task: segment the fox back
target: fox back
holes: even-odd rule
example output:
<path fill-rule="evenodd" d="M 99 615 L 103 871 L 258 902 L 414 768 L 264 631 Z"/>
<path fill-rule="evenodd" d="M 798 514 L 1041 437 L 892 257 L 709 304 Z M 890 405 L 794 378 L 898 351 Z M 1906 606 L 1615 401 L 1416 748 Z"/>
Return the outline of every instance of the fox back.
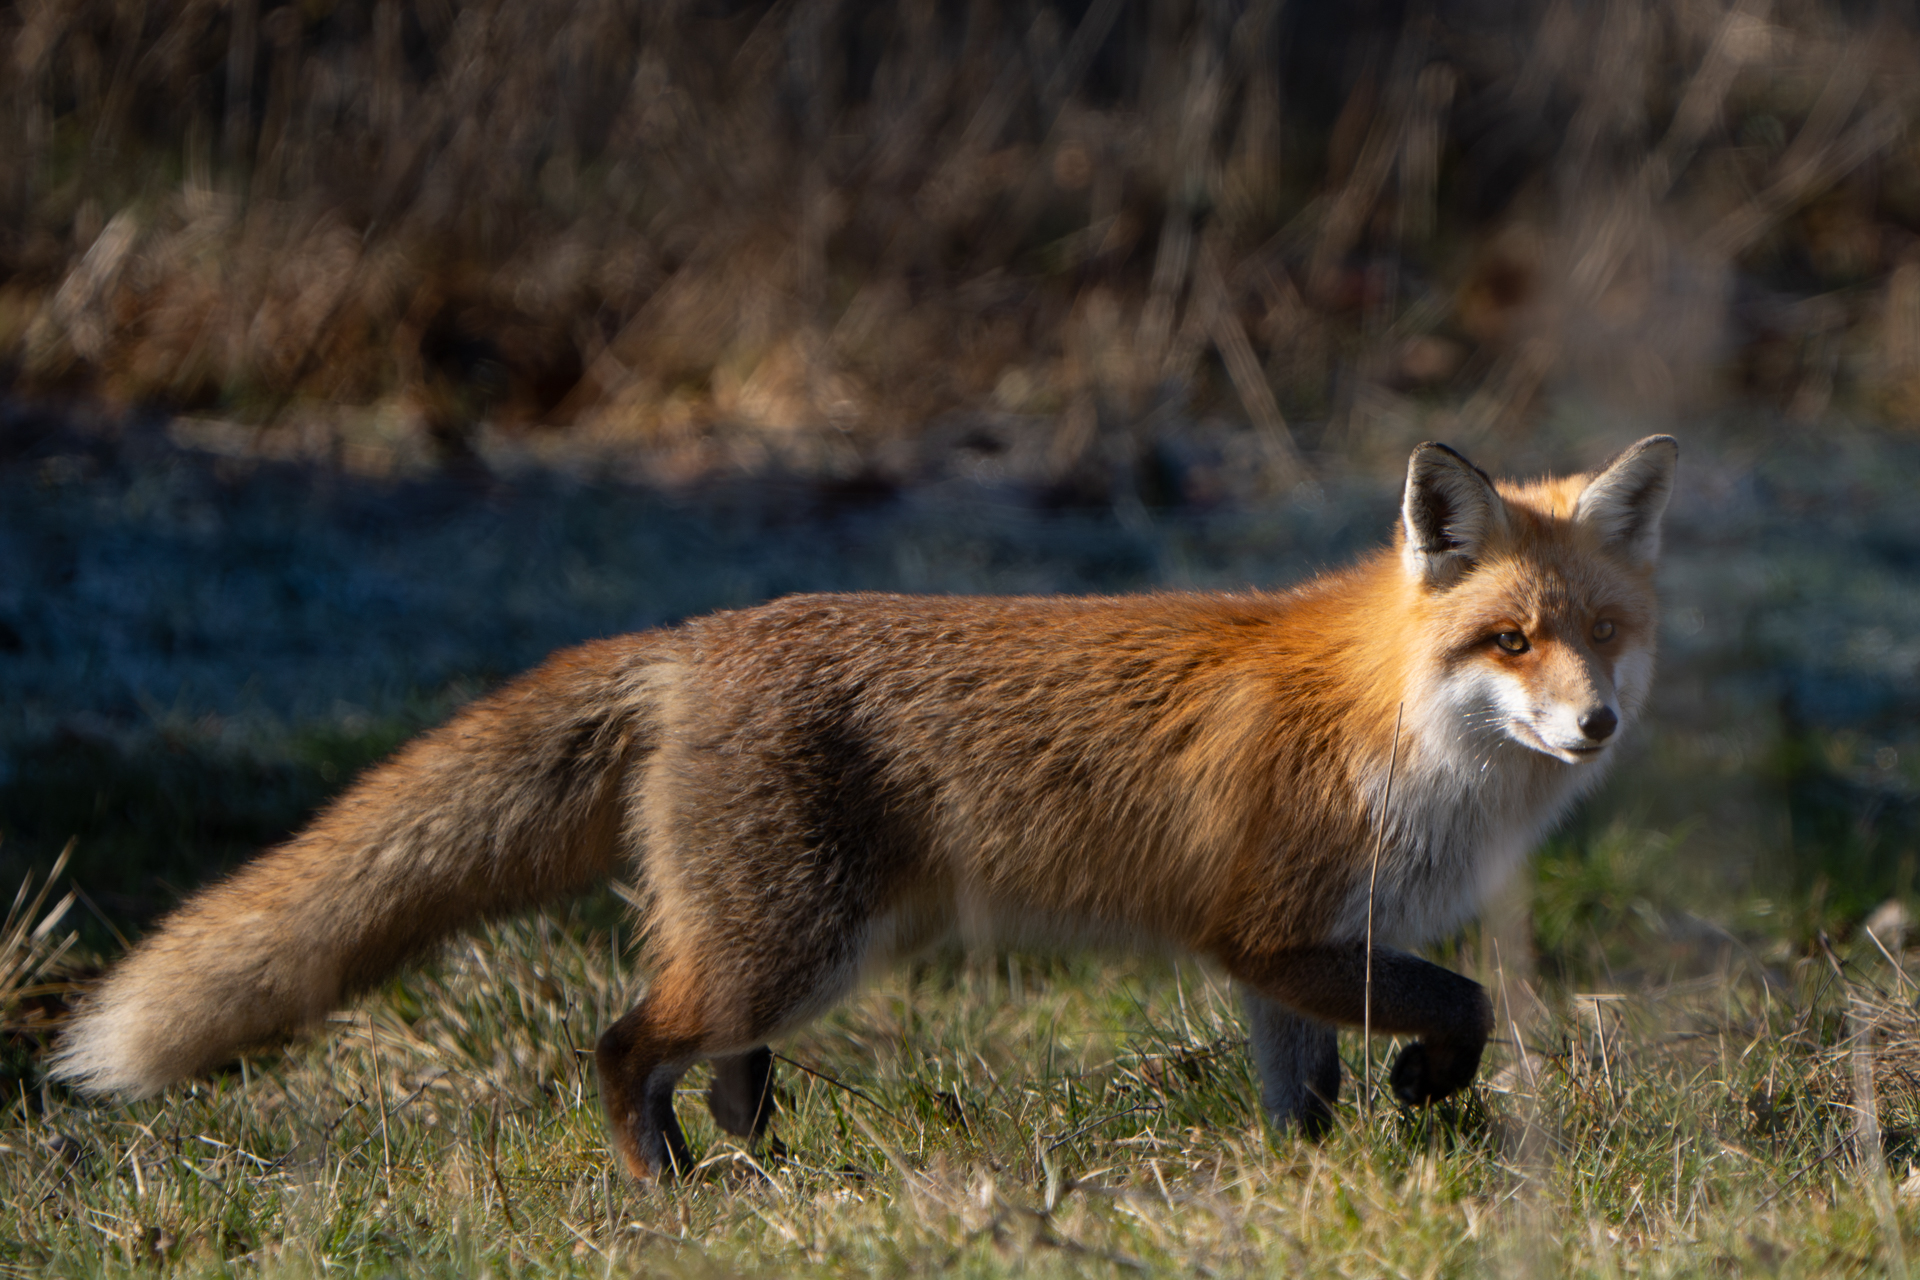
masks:
<path fill-rule="evenodd" d="M 1393 1089 L 1420 1104 L 1462 1088 L 1475 1072 L 1492 1014 L 1480 986 L 1403 951 L 1459 927 L 1575 798 L 1591 789 L 1649 691 L 1656 625 L 1653 576 L 1677 449 L 1668 437 L 1649 437 L 1592 477 L 1500 486 L 1443 445 L 1412 454 L 1394 546 L 1286 592 L 1084 598 L 800 597 L 564 652 L 371 772 L 299 836 L 185 905 L 113 972 L 68 1032 L 54 1071 L 91 1089 L 144 1093 L 307 1022 L 465 920 L 579 889 L 625 865 L 643 889 L 649 983 L 643 999 L 603 1035 L 596 1055 L 616 1145 L 639 1177 L 686 1170 L 690 1157 L 671 1107 L 675 1083 L 695 1060 L 715 1064 L 709 1103 L 722 1127 L 751 1141 L 773 1115 L 769 1043 L 843 998 L 866 970 L 943 942 L 1156 945 L 1210 958 L 1242 987 L 1267 1110 L 1277 1124 L 1323 1128 L 1340 1085 L 1334 1026 L 1351 1023 L 1416 1037 L 1393 1067 Z"/>

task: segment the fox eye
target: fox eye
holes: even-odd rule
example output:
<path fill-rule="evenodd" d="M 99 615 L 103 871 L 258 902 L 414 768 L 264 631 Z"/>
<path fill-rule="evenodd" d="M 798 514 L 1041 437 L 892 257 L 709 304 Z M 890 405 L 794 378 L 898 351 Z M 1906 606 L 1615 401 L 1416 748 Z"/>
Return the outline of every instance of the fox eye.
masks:
<path fill-rule="evenodd" d="M 1591 634 L 1594 640 L 1601 642 L 1609 640 L 1614 636 L 1616 629 L 1615 624 L 1609 620 L 1603 619 L 1594 623 Z"/>
<path fill-rule="evenodd" d="M 1496 644 L 1503 651 L 1510 654 L 1519 654 L 1527 652 L 1531 646 L 1523 633 L 1516 631 L 1510 631 L 1497 634 L 1494 638 Z"/>

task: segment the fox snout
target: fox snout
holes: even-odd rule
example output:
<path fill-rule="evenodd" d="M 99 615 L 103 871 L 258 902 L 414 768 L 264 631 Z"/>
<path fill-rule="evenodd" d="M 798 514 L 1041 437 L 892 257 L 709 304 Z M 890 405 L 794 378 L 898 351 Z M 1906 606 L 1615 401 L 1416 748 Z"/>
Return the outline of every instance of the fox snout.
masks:
<path fill-rule="evenodd" d="M 1621 723 L 1611 678 L 1593 662 L 1571 662 L 1560 687 L 1534 717 L 1535 730 L 1551 753 L 1571 760 L 1595 758 L 1605 752 Z"/>
<path fill-rule="evenodd" d="M 1494 657 L 1499 703 L 1507 709 L 1503 718 L 1508 736 L 1520 744 L 1573 765 L 1605 756 L 1622 724 L 1621 693 L 1616 685 L 1614 664 L 1578 644 L 1567 644 L 1544 637 L 1517 654 L 1505 651 Z"/>
<path fill-rule="evenodd" d="M 1574 725 L 1579 735 L 1578 739 L 1557 740 L 1553 737 L 1548 738 L 1549 744 L 1578 758 L 1597 758 L 1607 749 L 1619 723 L 1618 713 L 1603 701 L 1585 710 L 1577 710 L 1574 716 Z"/>

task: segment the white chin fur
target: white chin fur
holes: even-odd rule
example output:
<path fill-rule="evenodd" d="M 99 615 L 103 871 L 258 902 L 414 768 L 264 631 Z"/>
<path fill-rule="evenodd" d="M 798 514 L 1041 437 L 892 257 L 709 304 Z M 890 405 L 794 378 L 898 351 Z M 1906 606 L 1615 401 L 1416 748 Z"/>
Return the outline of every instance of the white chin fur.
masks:
<path fill-rule="evenodd" d="M 1593 764 L 1609 757 L 1612 741 L 1591 746 L 1584 741 L 1568 745 L 1554 744 L 1524 722 L 1509 721 L 1508 734 L 1516 742 L 1532 750 L 1571 765 Z"/>

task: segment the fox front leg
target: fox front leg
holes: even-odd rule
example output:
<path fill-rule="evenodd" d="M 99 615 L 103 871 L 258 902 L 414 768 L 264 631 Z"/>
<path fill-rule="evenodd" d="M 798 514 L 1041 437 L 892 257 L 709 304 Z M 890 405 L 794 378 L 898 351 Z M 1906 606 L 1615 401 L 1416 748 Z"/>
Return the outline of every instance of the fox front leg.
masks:
<path fill-rule="evenodd" d="M 1227 967 L 1235 978 L 1266 997 L 1307 1018 L 1355 1026 L 1370 1025 L 1373 1031 L 1417 1037 L 1396 1058 L 1389 1081 L 1395 1097 L 1410 1105 L 1427 1105 L 1466 1087 L 1474 1077 L 1493 1024 L 1492 1004 L 1484 988 L 1470 979 L 1408 953 L 1382 947 L 1374 947 L 1370 984 L 1364 943 L 1311 946 L 1229 958 Z"/>
<path fill-rule="evenodd" d="M 1332 1123 L 1332 1108 L 1337 1099 L 1341 1075 L 1335 1027 L 1307 1018 L 1244 987 L 1241 994 L 1249 1032 L 1249 1050 L 1262 1081 L 1262 1106 L 1276 1131 L 1296 1126 L 1304 1136 L 1320 1137 Z"/>

